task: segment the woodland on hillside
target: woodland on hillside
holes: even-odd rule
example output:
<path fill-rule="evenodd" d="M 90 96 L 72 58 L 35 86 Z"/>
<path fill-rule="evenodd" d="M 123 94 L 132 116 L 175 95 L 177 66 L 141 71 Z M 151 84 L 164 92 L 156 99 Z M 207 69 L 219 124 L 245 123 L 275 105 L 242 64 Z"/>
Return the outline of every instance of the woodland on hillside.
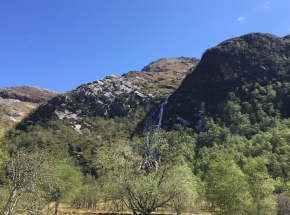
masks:
<path fill-rule="evenodd" d="M 205 71 L 201 66 L 206 65 L 202 59 L 196 70 L 190 71 L 179 89 L 169 99 L 169 103 L 164 106 L 165 114 L 175 113 L 187 119 L 197 120 L 198 108 L 191 106 L 190 100 L 178 96 L 187 90 L 204 101 L 206 113 L 199 128 L 197 123 L 190 123 L 188 127 L 178 123 L 173 123 L 162 130 L 154 123 L 147 129 L 143 129 L 144 123 L 152 110 L 139 106 L 133 115 L 121 117 L 102 117 L 89 114 L 75 119 L 71 118 L 35 120 L 33 111 L 20 124 L 7 130 L 0 139 L 0 206 L 2 214 L 8 215 L 17 214 L 59 214 L 59 205 L 64 204 L 68 207 L 95 210 L 102 207 L 104 211 L 124 212 L 126 210 L 134 214 L 148 215 L 161 209 L 176 213 L 200 214 L 204 213 L 226 215 L 285 215 L 290 213 L 290 79 L 289 71 L 290 59 L 284 55 L 268 54 L 267 49 L 264 54 L 271 60 L 271 72 L 264 76 L 254 74 L 246 70 L 234 75 L 231 79 L 218 80 L 212 81 L 207 75 L 204 81 L 194 85 L 195 89 L 190 91 L 191 78 Z M 240 53 L 260 53 L 255 49 L 240 46 L 234 51 Z M 245 59 L 259 60 L 249 54 L 245 54 Z M 223 51 L 229 52 L 225 47 L 230 47 L 226 41 Z M 2 121 L 1 127 L 7 127 L 6 123 Z M 183 103 L 173 103 L 177 99 Z M 76 129 L 76 125 L 81 125 L 81 129 Z M 0 114 L 4 114 L 6 110 L 2 109 Z M 251 67 L 252 72 L 257 67 Z"/>
<path fill-rule="evenodd" d="M 154 127 L 149 134 L 136 134 L 135 127 L 146 116 L 141 108 L 134 118 L 123 118 L 105 119 L 101 117 L 91 117 L 84 120 L 90 126 L 77 133 L 72 127 L 72 120 L 52 120 L 42 124 L 29 125 L 24 131 L 12 129 L 1 139 L 1 198 L 3 213 L 8 214 L 23 212 L 30 214 L 44 214 L 43 209 L 51 202 L 55 202 L 54 214 L 57 214 L 59 203 L 66 203 L 72 207 L 87 208 L 94 208 L 103 203 L 121 205 L 128 208 L 135 214 L 149 214 L 158 208 L 172 208 L 179 214 L 185 212 L 195 213 L 202 209 L 217 214 L 278 214 L 287 214 L 289 209 L 287 205 L 290 201 L 289 160 L 290 120 L 282 117 L 276 106 L 287 108 L 281 99 L 288 94 L 287 82 L 281 83 L 276 81 L 263 86 L 262 83 L 247 84 L 242 89 L 229 93 L 228 100 L 217 109 L 218 118 L 209 117 L 204 120 L 204 132 L 197 133 L 190 129 L 177 124 L 173 126 L 173 130 L 156 133 Z M 238 92 L 248 92 L 243 99 Z M 158 164 L 158 168 L 153 164 L 155 160 Z M 148 142 L 151 147 L 145 147 Z M 199 207 L 204 201 L 203 208 Z"/>

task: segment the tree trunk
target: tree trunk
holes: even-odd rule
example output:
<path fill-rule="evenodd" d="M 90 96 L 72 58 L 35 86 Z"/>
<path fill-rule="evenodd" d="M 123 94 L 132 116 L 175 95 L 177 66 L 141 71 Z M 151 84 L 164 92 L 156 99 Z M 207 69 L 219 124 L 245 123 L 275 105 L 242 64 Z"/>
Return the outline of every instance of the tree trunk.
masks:
<path fill-rule="evenodd" d="M 58 209 L 59 203 L 58 199 L 55 203 L 55 210 L 54 215 L 57 215 L 58 213 Z"/>
<path fill-rule="evenodd" d="M 18 200 L 19 194 L 17 189 L 15 189 L 11 191 L 10 196 L 6 204 L 3 213 L 4 211 L 4 215 L 12 215 L 14 213 L 14 209 L 16 205 Z"/>
<path fill-rule="evenodd" d="M 132 209 L 133 211 L 133 215 L 137 215 L 137 213 L 136 209 Z"/>
<path fill-rule="evenodd" d="M 145 211 L 141 211 L 141 215 L 150 215 L 152 211 L 148 210 L 143 210 Z"/>

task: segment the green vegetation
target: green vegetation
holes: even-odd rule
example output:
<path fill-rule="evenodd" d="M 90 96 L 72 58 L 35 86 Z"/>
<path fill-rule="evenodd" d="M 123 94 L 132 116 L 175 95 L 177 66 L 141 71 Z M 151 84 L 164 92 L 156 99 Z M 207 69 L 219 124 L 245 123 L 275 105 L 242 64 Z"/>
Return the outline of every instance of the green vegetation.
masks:
<path fill-rule="evenodd" d="M 49 170 L 43 176 L 34 180 L 32 186 L 34 190 L 24 190 L 14 206 L 14 211 L 38 211 L 39 214 L 51 202 L 55 203 L 51 212 L 57 214 L 59 203 L 67 203 L 75 207 L 89 208 L 94 209 L 99 204 L 112 205 L 116 208 L 128 208 L 134 213 L 149 214 L 160 207 L 173 209 L 179 214 L 186 212 L 193 213 L 201 209 L 217 214 L 275 214 L 277 210 L 277 204 L 275 195 L 282 194 L 287 197 L 289 191 L 288 186 L 290 182 L 288 173 L 290 168 L 289 161 L 288 143 L 290 136 L 289 119 L 281 119 L 275 115 L 268 117 L 275 119 L 265 127 L 265 122 L 263 118 L 252 123 L 249 114 L 242 113 L 239 103 L 229 100 L 223 109 L 233 113 L 224 115 L 225 122 L 230 122 L 230 127 L 220 119 L 207 118 L 204 123 L 205 131 L 197 135 L 192 129 L 185 129 L 181 126 L 173 126 L 178 130 L 162 131 L 158 134 L 144 135 L 134 135 L 134 129 L 142 114 L 134 120 L 127 118 L 106 119 L 99 117 L 92 117 L 77 121 L 70 119 L 59 121 L 50 121 L 42 125 L 27 126 L 27 131 L 9 130 L 2 142 L 2 151 L 12 155 L 11 160 L 15 159 L 15 151 L 23 151 L 28 155 L 39 157 L 39 153 L 46 152 L 46 157 L 54 162 L 48 161 Z M 1 183 L 3 192 L 1 198 L 4 204 L 9 198 L 10 182 L 14 179 L 2 177 Z M 150 151 L 157 154 L 158 169 L 152 164 L 155 160 L 152 155 L 146 156 L 146 142 L 154 144 Z M 148 171 L 139 169 L 143 161 L 148 161 L 151 165 Z M 72 128 L 77 122 L 83 125 L 81 133 Z M 5 173 L 11 162 L 6 162 L 4 158 L 2 172 Z"/>
<path fill-rule="evenodd" d="M 95 209 L 98 205 L 112 205 L 116 208 L 127 208 L 134 213 L 149 214 L 159 208 L 170 208 L 180 214 L 184 212 L 193 213 L 201 209 L 217 214 L 275 214 L 286 207 L 281 202 L 288 198 L 290 187 L 289 173 L 290 169 L 289 155 L 290 121 L 287 116 L 289 83 L 286 79 L 283 83 L 277 80 L 267 82 L 263 80 L 252 84 L 248 82 L 228 93 L 227 97 L 213 109 L 208 108 L 208 116 L 204 121 L 204 132 L 199 133 L 179 125 L 174 125 L 172 131 L 162 131 L 145 135 L 136 133 L 135 129 L 145 115 L 142 109 L 137 110 L 134 118 L 130 117 L 107 119 L 100 117 L 90 117 L 79 119 L 49 120 L 45 122 L 21 122 L 25 131 L 10 129 L 1 142 L 1 172 L 1 198 L 4 214 L 33 211 L 41 214 L 50 202 L 54 202 L 54 209 L 50 208 L 51 213 L 57 214 L 59 203 L 66 203 L 74 207 Z M 36 169 L 28 169 L 21 166 L 24 175 L 28 172 L 35 172 L 35 177 L 29 185 L 30 189 L 19 190 L 18 198 L 13 200 L 12 184 L 13 180 L 10 175 L 11 162 L 15 160 L 18 152 L 22 152 L 31 160 L 46 152 L 45 168 L 38 174 Z M 147 170 L 139 167 L 145 160 L 150 164 Z M 145 143 L 152 144 L 149 155 Z M 82 126 L 80 131 L 73 129 L 77 124 Z M 152 164 L 157 161 L 158 168 Z"/>
<path fill-rule="evenodd" d="M 151 133 L 139 133 L 137 128 L 141 126 L 148 110 L 137 108 L 134 115 L 123 117 L 104 118 L 95 116 L 82 106 L 85 115 L 76 119 L 68 118 L 61 120 L 55 120 L 37 110 L 24 120 L 14 129 L 8 130 L 0 141 L 0 197 L 2 214 L 11 215 L 16 213 L 37 214 L 47 214 L 46 208 L 53 214 L 57 214 L 61 203 L 78 208 L 95 209 L 100 205 L 106 210 L 131 210 L 133 214 L 149 215 L 158 209 L 174 211 L 178 214 L 187 213 L 193 214 L 202 211 L 223 215 L 278 215 L 290 214 L 290 89 L 289 56 L 281 52 L 270 52 L 263 41 L 244 42 L 250 39 L 246 35 L 244 41 L 235 39 L 221 44 L 216 49 L 206 52 L 196 70 L 190 72 L 180 88 L 172 95 L 164 113 L 164 118 L 176 114 L 189 121 L 192 128 L 186 128 L 180 124 L 167 125 L 171 130 L 156 132 L 156 128 L 151 128 Z M 202 132 L 196 128 L 200 106 L 196 101 L 205 102 L 206 117 L 203 119 Z M 219 56 L 216 61 L 209 57 L 213 52 Z M 229 58 L 223 57 L 232 49 Z M 198 79 L 194 83 L 191 79 L 194 75 Z M 208 76 L 200 76 L 209 70 Z M 154 89 L 144 84 L 143 88 Z M 169 89 L 165 87 L 160 95 Z"/>

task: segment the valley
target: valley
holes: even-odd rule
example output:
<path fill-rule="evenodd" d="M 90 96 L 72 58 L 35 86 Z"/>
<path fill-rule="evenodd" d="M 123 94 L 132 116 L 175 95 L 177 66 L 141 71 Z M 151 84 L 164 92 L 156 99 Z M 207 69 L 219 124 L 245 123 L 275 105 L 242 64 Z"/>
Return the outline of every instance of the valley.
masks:
<path fill-rule="evenodd" d="M 289 210 L 290 196 L 290 36 L 281 37 L 263 33 L 251 33 L 238 37 L 229 39 L 205 51 L 200 59 L 189 57 L 163 58 L 149 64 L 140 71 L 131 71 L 120 76 L 111 74 L 102 79 L 83 84 L 65 93 L 58 93 L 33 87 L 9 87 L 0 89 L 1 120 L 0 159 L 0 207 L 5 215 L 11 215 L 16 211 L 25 214 L 46 214 L 43 208 L 52 202 L 51 214 L 60 214 L 62 210 L 73 210 L 77 208 L 94 211 L 98 207 L 105 205 L 112 209 L 120 205 L 132 214 L 150 215 L 156 213 L 161 209 L 170 214 L 243 214 L 284 215 Z M 60 205 L 68 206 L 63 209 Z"/>

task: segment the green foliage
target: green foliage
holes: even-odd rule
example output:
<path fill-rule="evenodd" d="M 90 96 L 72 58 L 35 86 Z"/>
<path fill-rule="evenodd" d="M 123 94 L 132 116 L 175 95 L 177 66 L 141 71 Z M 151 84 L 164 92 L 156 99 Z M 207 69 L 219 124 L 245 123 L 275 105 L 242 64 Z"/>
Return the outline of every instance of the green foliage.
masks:
<path fill-rule="evenodd" d="M 97 203 L 101 200 L 102 196 L 101 188 L 98 182 L 94 177 L 90 175 L 86 175 L 83 180 L 83 185 L 82 185 L 80 190 L 77 194 L 73 200 L 73 203 L 74 207 L 81 208 L 85 208 L 92 209 L 96 208 Z"/>
<path fill-rule="evenodd" d="M 15 213 L 16 209 L 21 211 L 32 210 L 32 206 L 33 208 L 36 200 L 38 203 L 42 202 L 42 207 L 49 202 L 45 201 L 42 201 L 42 193 L 39 188 L 38 183 L 42 184 L 46 182 L 48 178 L 50 163 L 45 153 L 29 153 L 21 151 L 17 151 L 9 160 L 6 165 L 7 176 L 8 182 L 8 193 L 7 198 L 5 202 L 5 206 L 1 210 L 2 213 L 6 215 L 11 215 Z M 26 202 L 28 201 L 25 198 L 30 195 L 32 197 L 29 202 L 29 206 L 26 204 L 20 204 L 19 201 Z M 23 206 L 22 210 L 19 207 L 19 205 Z M 34 198 L 39 195 L 40 198 Z M 25 201 L 22 201 L 23 196 Z"/>
<path fill-rule="evenodd" d="M 47 192 L 51 202 L 55 202 L 55 213 L 53 214 L 58 214 L 58 207 L 60 202 L 69 203 L 76 198 L 81 190 L 82 182 L 82 175 L 80 171 L 69 165 L 64 163 L 59 163 L 52 169 L 54 170 L 52 178 L 55 179 L 49 182 L 46 193 Z"/>
<path fill-rule="evenodd" d="M 209 206 L 209 210 L 217 214 L 229 215 L 236 214 L 248 214 L 249 207 L 250 203 L 250 198 L 249 187 L 246 178 L 246 176 L 238 166 L 233 160 L 220 160 L 211 164 L 206 180 L 206 198 L 208 202 Z"/>
<path fill-rule="evenodd" d="M 255 214 L 259 215 L 276 214 L 276 204 L 275 199 L 273 195 L 275 188 L 276 182 L 272 179 L 268 173 L 266 166 L 268 164 L 268 160 L 263 157 L 257 157 L 253 158 L 249 157 L 244 160 L 245 164 L 243 167 L 243 170 L 246 175 L 249 186 L 249 190 L 251 197 L 251 214 L 255 215 Z"/>
<path fill-rule="evenodd" d="M 0 106 L 0 137 L 1 139 L 5 132 L 5 131 L 10 130 L 8 129 L 12 127 L 11 126 L 5 117 L 6 116 L 11 112 L 9 106 Z"/>
<path fill-rule="evenodd" d="M 192 174 L 189 168 L 185 165 L 178 165 L 166 164 L 160 165 L 156 171 L 151 171 L 147 173 L 136 166 L 136 163 L 126 162 L 119 167 L 117 171 L 113 174 L 108 182 L 107 189 L 108 189 L 112 199 L 119 199 L 135 214 L 139 212 L 144 215 L 151 214 L 156 208 L 169 206 L 174 208 L 178 214 L 186 211 L 192 208 L 197 195 L 196 188 L 197 186 L 195 177 Z"/>
<path fill-rule="evenodd" d="M 33 117 L 27 118 L 14 130 L 10 130 L 0 142 L 0 172 L 4 177 L 8 156 L 16 151 L 24 149 L 29 152 L 47 151 L 59 165 L 53 167 L 51 178 L 55 179 L 48 190 L 47 183 L 37 182 L 38 191 L 34 196 L 27 193 L 19 200 L 28 208 L 36 208 L 50 201 L 69 202 L 78 207 L 94 208 L 100 201 L 118 204 L 121 200 L 135 213 L 149 214 L 159 206 L 174 208 L 178 214 L 185 212 L 194 207 L 194 200 L 205 200 L 210 211 L 216 214 L 276 214 L 276 205 L 273 194 L 290 195 L 289 181 L 290 163 L 290 75 L 285 63 L 290 61 L 285 54 L 268 53 L 267 49 L 259 50 L 255 45 L 261 45 L 260 41 L 253 44 L 242 41 L 227 42 L 217 50 L 221 53 L 234 49 L 233 59 L 238 54 L 243 56 L 246 63 L 251 66 L 248 70 L 243 70 L 243 66 L 234 71 L 230 65 L 213 65 L 212 73 L 216 74 L 215 81 L 208 79 L 196 83 L 196 91 L 184 93 L 189 97 L 171 98 L 177 101 L 167 106 L 168 110 L 167 115 L 176 114 L 189 121 L 191 129 L 178 125 L 167 125 L 172 131 L 160 131 L 157 135 L 154 126 L 149 134 L 138 134 L 137 130 L 149 109 L 137 108 L 134 116 L 107 118 L 93 116 L 89 109 L 78 103 L 78 108 L 82 109 L 86 117 L 75 119 L 52 120 L 47 114 L 41 121 L 34 121 Z M 202 133 L 195 128 L 199 115 L 200 103 L 195 101 L 205 101 L 206 116 L 203 123 L 204 128 Z M 143 170 L 139 169 L 144 161 L 148 161 L 150 168 Z M 7 181 L 0 178 L 0 182 L 4 190 L 7 190 Z M 259 61 L 264 57 L 271 60 L 272 65 Z M 227 72 L 233 73 L 231 78 L 221 76 Z M 31 116 L 42 115 L 37 109 Z M 189 76 L 197 75 L 203 71 L 190 73 Z M 125 95 L 120 99 L 125 101 L 129 95 Z M 136 199 L 142 202 L 141 206 L 136 204 Z M 80 131 L 75 130 L 76 125 L 81 127 Z M 156 162 L 158 163 L 158 168 L 152 164 Z M 73 99 L 68 93 L 68 99 Z"/>
<path fill-rule="evenodd" d="M 53 169 L 54 171 L 55 179 L 50 185 L 50 190 L 52 197 L 53 201 L 58 201 L 62 200 L 62 202 L 69 202 L 74 199 L 77 195 L 81 187 L 82 183 L 82 175 L 80 171 L 69 165 L 64 163 L 61 163 L 56 165 Z"/>

